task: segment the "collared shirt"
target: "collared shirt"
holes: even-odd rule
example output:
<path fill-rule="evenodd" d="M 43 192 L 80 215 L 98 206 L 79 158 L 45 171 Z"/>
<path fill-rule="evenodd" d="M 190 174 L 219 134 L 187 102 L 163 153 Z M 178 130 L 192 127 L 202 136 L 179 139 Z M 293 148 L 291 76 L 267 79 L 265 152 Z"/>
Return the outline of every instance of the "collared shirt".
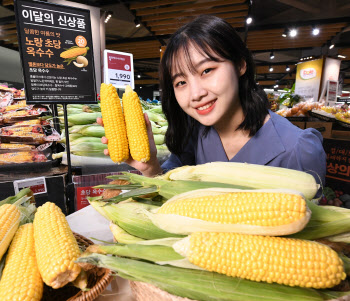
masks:
<path fill-rule="evenodd" d="M 324 185 L 326 172 L 326 155 L 322 145 L 323 137 L 317 130 L 310 128 L 303 130 L 295 126 L 285 118 L 269 110 L 270 118 L 258 131 L 239 151 L 232 159 L 228 159 L 219 136 L 214 128 L 210 127 L 206 135 L 203 136 L 204 126 L 199 127 L 198 134 L 191 139 L 181 155 L 177 155 L 171 154 L 169 159 L 163 163 L 162 167 L 164 171 L 185 165 L 194 165 L 220 161 L 223 162 L 246 162 L 246 163 L 281 167 L 308 172 L 314 176 L 317 182 Z"/>

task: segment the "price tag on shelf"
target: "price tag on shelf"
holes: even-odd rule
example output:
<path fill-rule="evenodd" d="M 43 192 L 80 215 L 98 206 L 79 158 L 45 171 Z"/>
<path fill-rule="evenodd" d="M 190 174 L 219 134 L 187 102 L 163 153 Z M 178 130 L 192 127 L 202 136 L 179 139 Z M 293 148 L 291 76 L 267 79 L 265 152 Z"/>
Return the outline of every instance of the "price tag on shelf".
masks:
<path fill-rule="evenodd" d="M 30 188 L 33 192 L 34 195 L 40 194 L 47 193 L 47 189 L 45 177 L 36 177 L 38 178 L 33 178 L 21 180 L 17 180 L 13 182 L 15 193 L 16 194 L 22 189 L 26 188 Z"/>
<path fill-rule="evenodd" d="M 104 82 L 108 84 L 110 83 L 117 88 L 121 88 L 125 89 L 125 85 L 130 85 L 134 90 L 134 78 L 133 59 L 133 55 L 129 53 L 120 52 L 116 51 L 106 50 L 104 52 Z"/>

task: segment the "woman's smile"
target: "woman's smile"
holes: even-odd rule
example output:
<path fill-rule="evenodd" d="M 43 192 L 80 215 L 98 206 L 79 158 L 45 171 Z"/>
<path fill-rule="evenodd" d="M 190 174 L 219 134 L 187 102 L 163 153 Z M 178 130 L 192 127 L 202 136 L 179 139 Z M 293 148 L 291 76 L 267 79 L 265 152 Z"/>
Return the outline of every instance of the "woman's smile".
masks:
<path fill-rule="evenodd" d="M 216 100 L 214 100 L 210 102 L 206 104 L 205 104 L 202 106 L 196 108 L 198 114 L 203 115 L 205 115 L 209 113 L 214 109 L 216 102 Z"/>

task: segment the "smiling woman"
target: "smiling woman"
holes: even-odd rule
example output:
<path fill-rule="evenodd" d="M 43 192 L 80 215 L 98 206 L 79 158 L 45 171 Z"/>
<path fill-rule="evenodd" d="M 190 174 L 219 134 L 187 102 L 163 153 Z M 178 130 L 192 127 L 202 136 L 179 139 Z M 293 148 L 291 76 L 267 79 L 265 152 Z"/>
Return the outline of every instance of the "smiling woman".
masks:
<path fill-rule="evenodd" d="M 172 155 L 162 166 L 163 171 L 185 165 L 193 165 L 219 161 L 241 162 L 282 167 L 311 172 L 318 182 L 324 182 L 326 167 L 326 157 L 322 145 L 322 136 L 314 129 L 301 130 L 293 125 L 287 120 L 270 111 L 266 93 L 255 83 L 255 67 L 251 53 L 233 28 L 223 20 L 214 16 L 202 15 L 179 29 L 170 39 L 160 65 L 160 78 L 162 106 L 169 123 L 166 135 L 166 143 Z"/>

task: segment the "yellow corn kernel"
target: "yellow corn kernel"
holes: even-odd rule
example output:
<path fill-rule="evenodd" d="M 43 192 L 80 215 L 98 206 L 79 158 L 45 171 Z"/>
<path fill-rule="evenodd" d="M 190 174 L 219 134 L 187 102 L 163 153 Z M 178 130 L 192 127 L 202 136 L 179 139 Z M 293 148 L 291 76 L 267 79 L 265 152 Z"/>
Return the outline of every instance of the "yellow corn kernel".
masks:
<path fill-rule="evenodd" d="M 347 277 L 344 271 L 343 263 L 335 251 L 328 247 L 317 242 L 297 239 L 232 233 L 204 232 L 197 232 L 192 234 L 187 238 L 182 240 L 177 251 L 188 258 L 190 262 L 208 271 L 214 271 L 228 276 L 237 277 L 259 282 L 277 283 L 292 286 L 296 286 L 320 289 L 334 287 Z M 297 283 L 293 280 L 296 274 L 298 277 Z"/>
<path fill-rule="evenodd" d="M 31 152 L 23 151 L 20 152 L 8 153 L 0 154 L 0 162 L 9 164 L 10 163 L 29 163 L 34 161 L 33 159 L 33 155 Z"/>
<path fill-rule="evenodd" d="M 60 208 L 53 203 L 47 201 L 43 206 L 39 207 L 35 215 L 34 222 L 34 229 L 35 249 L 39 270 L 44 282 L 49 286 L 56 288 L 60 288 L 69 282 L 74 281 L 79 274 L 81 269 L 74 261 L 80 256 L 80 249 L 65 217 Z"/>
<path fill-rule="evenodd" d="M 40 301 L 43 293 L 43 282 L 38 269 L 34 245 L 34 235 L 33 224 L 25 224 L 18 228 L 9 249 L 0 283 L 0 300 L 4 301 L 21 300 Z"/>
<path fill-rule="evenodd" d="M 0 260 L 6 251 L 11 242 L 11 241 L 17 230 L 19 226 L 21 214 L 19 210 L 15 205 L 9 204 L 5 204 L 0 207 Z"/>
<path fill-rule="evenodd" d="M 157 212 L 161 214 L 174 214 L 216 223 L 227 224 L 241 224 L 259 226 L 269 226 L 274 227 L 289 224 L 298 221 L 306 216 L 308 210 L 304 199 L 301 195 L 279 192 L 248 191 L 250 192 L 239 191 L 241 192 L 233 192 L 216 195 L 206 195 L 199 197 L 179 199 L 167 202 L 162 205 Z"/>
<path fill-rule="evenodd" d="M 130 86 L 126 86 L 125 92 L 122 99 L 126 126 L 128 139 L 129 143 L 130 153 L 133 159 L 142 162 L 147 162 L 150 158 L 150 149 L 146 125 L 140 101 L 138 96 L 136 92 L 134 92 Z"/>
<path fill-rule="evenodd" d="M 77 56 L 86 54 L 89 49 L 89 47 L 74 47 L 76 48 L 72 48 L 65 51 L 60 54 L 60 57 L 65 59 L 69 58 L 73 58 Z"/>
<path fill-rule="evenodd" d="M 100 91 L 101 106 L 101 110 L 105 131 L 106 138 L 108 139 L 108 148 L 110 156 L 113 161 L 117 163 L 121 163 L 129 158 L 129 149 L 127 136 L 125 122 L 119 97 L 115 88 L 112 84 L 108 84 L 102 83 Z"/>

